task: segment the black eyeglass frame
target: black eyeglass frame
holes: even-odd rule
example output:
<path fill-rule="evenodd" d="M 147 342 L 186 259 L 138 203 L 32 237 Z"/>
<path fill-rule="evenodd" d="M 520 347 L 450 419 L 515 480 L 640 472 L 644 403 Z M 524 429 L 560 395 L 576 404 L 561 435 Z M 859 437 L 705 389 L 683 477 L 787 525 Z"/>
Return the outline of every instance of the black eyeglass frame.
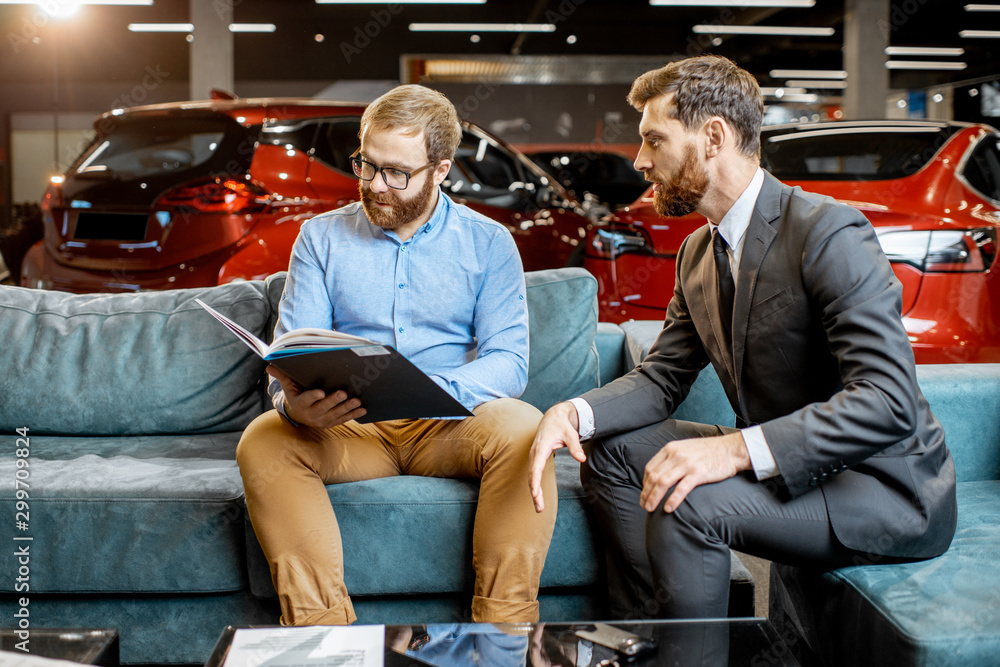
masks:
<path fill-rule="evenodd" d="M 408 186 L 411 177 L 428 168 L 438 163 L 438 161 L 431 161 L 424 165 L 409 172 L 404 171 L 394 167 L 380 167 L 362 158 L 358 155 L 361 151 L 360 146 L 349 158 L 352 164 L 352 169 L 355 175 L 358 179 L 366 182 L 371 182 L 380 172 L 386 186 L 392 189 L 401 190 L 405 190 Z M 392 171 L 405 177 L 405 183 L 401 188 L 390 184 L 386 175 L 386 171 Z M 369 165 L 374 171 L 371 178 L 365 179 L 360 173 L 363 169 L 362 165 Z"/>

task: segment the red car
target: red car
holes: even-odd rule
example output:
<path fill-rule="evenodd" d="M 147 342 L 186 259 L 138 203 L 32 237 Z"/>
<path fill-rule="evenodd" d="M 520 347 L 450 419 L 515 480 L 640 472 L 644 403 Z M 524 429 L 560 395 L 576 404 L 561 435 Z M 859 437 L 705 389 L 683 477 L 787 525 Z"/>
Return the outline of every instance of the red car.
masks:
<path fill-rule="evenodd" d="M 1000 271 L 994 264 L 997 254 L 997 227 L 1000 221 L 1000 134 L 990 126 L 936 121 L 852 121 L 793 124 L 766 128 L 762 134 L 762 166 L 783 182 L 830 196 L 861 210 L 871 222 L 903 288 L 902 314 L 918 363 L 1000 362 Z M 654 212 L 649 191 L 633 205 L 611 216 L 608 225 L 595 228 L 588 241 L 583 265 L 598 278 L 601 320 L 619 322 L 631 319 L 662 319 L 674 288 L 676 254 L 684 238 L 706 220 L 696 213 L 680 218 L 663 218 Z"/>
<path fill-rule="evenodd" d="M 44 239 L 30 248 L 22 264 L 21 285 L 76 292 L 123 291 L 203 286 L 262 277 L 287 268 L 291 248 L 302 222 L 318 213 L 344 205 L 358 198 L 358 184 L 348 160 L 359 144 L 358 131 L 364 105 L 295 99 L 247 99 L 155 105 L 108 112 L 95 121 L 96 137 L 64 175 L 48 187 L 42 202 Z M 559 267 L 578 259 L 591 222 L 564 189 L 535 164 L 476 126 L 465 124 L 463 138 L 448 178 L 442 186 L 452 197 L 503 223 L 515 237 L 526 270 Z"/>

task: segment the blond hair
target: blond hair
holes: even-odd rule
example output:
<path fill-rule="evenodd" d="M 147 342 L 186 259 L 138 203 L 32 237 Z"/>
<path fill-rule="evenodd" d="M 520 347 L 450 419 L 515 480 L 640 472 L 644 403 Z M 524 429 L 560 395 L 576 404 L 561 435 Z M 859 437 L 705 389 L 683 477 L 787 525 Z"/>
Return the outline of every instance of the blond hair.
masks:
<path fill-rule="evenodd" d="M 435 162 L 452 159 L 460 143 L 462 132 L 455 107 L 442 93 L 417 84 L 409 84 L 396 87 L 370 103 L 362 116 L 359 137 L 371 129 L 397 131 L 414 136 L 424 131 L 428 161 Z"/>
<path fill-rule="evenodd" d="M 730 60 L 720 56 L 706 55 L 673 62 L 661 68 L 647 72 L 634 81 L 627 99 L 635 109 L 642 111 L 650 99 L 661 95 L 675 93 L 670 110 L 672 117 L 680 121 L 686 129 L 691 130 L 712 116 L 720 116 L 736 131 L 737 149 L 746 157 L 760 157 L 760 132 L 763 115 L 763 98 L 758 84 L 753 76 Z"/>

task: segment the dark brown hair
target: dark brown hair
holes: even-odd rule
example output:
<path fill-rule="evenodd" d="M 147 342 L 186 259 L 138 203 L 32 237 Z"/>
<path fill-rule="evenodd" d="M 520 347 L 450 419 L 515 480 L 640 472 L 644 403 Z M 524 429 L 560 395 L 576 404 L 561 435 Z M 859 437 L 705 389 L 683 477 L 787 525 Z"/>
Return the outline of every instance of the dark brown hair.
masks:
<path fill-rule="evenodd" d="M 674 93 L 671 115 L 682 123 L 686 129 L 691 130 L 712 116 L 719 116 L 735 129 L 738 149 L 744 156 L 760 158 L 760 132 L 763 114 L 763 98 L 758 84 L 754 77 L 727 58 L 711 55 L 706 55 L 673 62 L 661 68 L 647 72 L 634 81 L 627 100 L 637 110 L 642 111 L 650 99 L 662 95 Z"/>

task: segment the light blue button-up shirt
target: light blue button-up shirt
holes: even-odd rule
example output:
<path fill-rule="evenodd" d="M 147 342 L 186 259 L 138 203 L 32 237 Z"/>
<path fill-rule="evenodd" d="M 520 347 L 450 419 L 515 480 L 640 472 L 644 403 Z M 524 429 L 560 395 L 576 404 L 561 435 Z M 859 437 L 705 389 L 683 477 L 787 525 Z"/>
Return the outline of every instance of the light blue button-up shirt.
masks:
<path fill-rule="evenodd" d="M 502 225 L 452 200 L 439 190 L 438 203 L 430 219 L 407 241 L 370 223 L 360 202 L 316 216 L 304 224 L 294 245 L 274 336 L 294 329 L 308 327 L 334 329 L 393 346 L 470 410 L 491 399 L 520 396 L 528 379 L 528 319 L 522 263 L 511 234 Z M 284 396 L 278 381 L 272 381 L 269 390 L 276 408 L 284 411 Z"/>

